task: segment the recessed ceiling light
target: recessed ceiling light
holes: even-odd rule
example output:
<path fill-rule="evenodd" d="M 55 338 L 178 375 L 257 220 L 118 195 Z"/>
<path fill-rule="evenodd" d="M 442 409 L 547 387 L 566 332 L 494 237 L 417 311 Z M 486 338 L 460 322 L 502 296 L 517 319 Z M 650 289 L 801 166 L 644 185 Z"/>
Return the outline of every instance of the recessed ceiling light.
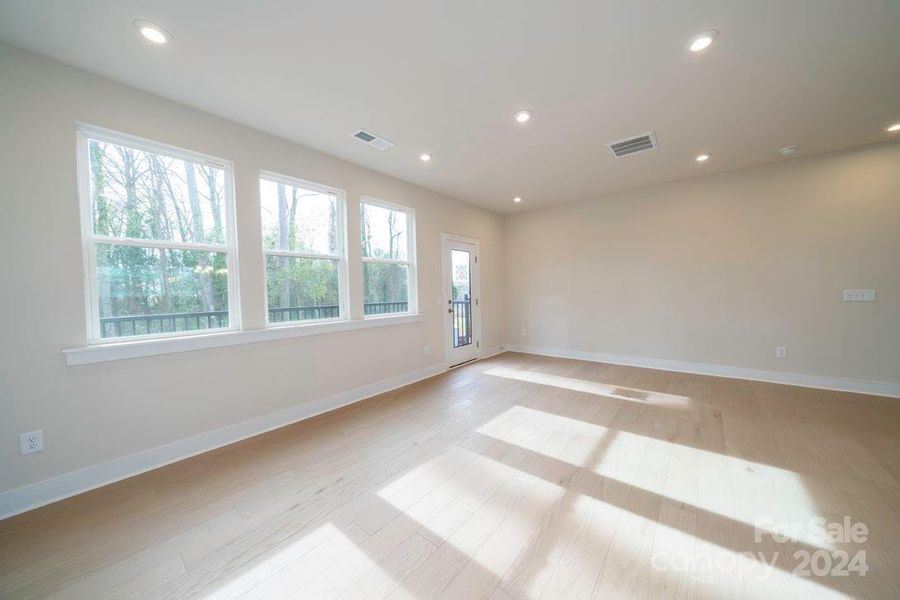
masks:
<path fill-rule="evenodd" d="M 158 25 L 149 21 L 141 19 L 137 19 L 133 21 L 133 25 L 138 29 L 142 36 L 153 44 L 162 45 L 166 44 L 170 40 L 171 36 L 165 29 Z"/>
<path fill-rule="evenodd" d="M 710 157 L 709 155 L 704 153 L 697 156 L 696 159 L 697 162 L 703 162 L 707 161 Z"/>
<path fill-rule="evenodd" d="M 532 110 L 523 109 L 518 111 L 514 115 L 515 120 L 520 123 L 526 123 L 531 119 L 532 115 Z"/>
<path fill-rule="evenodd" d="M 518 196 L 517 196 L 512 200 L 516 203 L 520 203 L 522 202 L 522 198 Z"/>
<path fill-rule="evenodd" d="M 900 131 L 900 123 L 895 123 L 886 128 L 886 131 L 891 132 L 893 132 Z"/>
<path fill-rule="evenodd" d="M 433 159 L 431 154 L 426 152 L 419 155 L 419 159 L 423 162 L 429 162 Z"/>
<path fill-rule="evenodd" d="M 708 30 L 692 38 L 688 47 L 691 52 L 699 52 L 708 48 L 716 39 L 719 33 L 715 30 Z"/>

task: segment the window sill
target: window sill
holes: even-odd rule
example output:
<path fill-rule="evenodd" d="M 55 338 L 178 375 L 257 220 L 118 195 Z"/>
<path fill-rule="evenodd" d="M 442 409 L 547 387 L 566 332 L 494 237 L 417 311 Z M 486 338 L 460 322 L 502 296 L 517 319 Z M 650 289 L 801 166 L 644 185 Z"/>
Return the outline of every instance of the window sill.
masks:
<path fill-rule="evenodd" d="M 364 319 L 293 325 L 283 325 L 256 330 L 233 331 L 171 338 L 138 340 L 94 345 L 63 350 L 67 365 L 72 366 L 182 352 L 317 335 L 379 327 L 399 325 L 424 321 L 424 316 L 419 313 L 378 317 L 372 317 Z"/>

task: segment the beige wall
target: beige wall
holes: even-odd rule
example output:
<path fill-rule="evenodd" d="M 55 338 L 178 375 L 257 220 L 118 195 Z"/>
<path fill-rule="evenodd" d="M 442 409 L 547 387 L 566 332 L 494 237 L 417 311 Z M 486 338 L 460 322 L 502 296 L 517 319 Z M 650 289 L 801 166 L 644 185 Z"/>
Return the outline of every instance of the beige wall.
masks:
<path fill-rule="evenodd" d="M 506 219 L 508 343 L 536 348 L 708 363 L 763 370 L 894 383 L 900 382 L 900 143 L 805 159 L 523 213 Z M 842 288 L 876 287 L 876 303 L 842 303 Z M 775 359 L 775 345 L 788 346 L 788 359 Z"/>
<path fill-rule="evenodd" d="M 440 234 L 445 231 L 481 240 L 483 345 L 488 350 L 505 343 L 505 312 L 502 217 L 328 156 L 7 46 L 0 45 L 0 176 L 2 199 L 0 218 L 0 311 L 3 321 L 0 349 L 0 492 L 23 485 L 443 362 L 442 308 L 438 305 L 440 278 Z M 419 303 L 426 322 L 74 367 L 65 366 L 61 349 L 85 344 L 84 299 L 75 164 L 75 121 L 86 122 L 232 160 L 235 168 L 244 327 L 262 327 L 264 316 L 263 277 L 259 221 L 257 172 L 266 169 L 346 189 L 348 198 L 351 282 L 361 281 L 358 238 L 358 198 L 364 194 L 416 208 L 417 223 Z M 25 457 L 19 456 L 18 433 L 43 429 L 46 451 Z M 352 286 L 352 302 L 362 303 L 359 284 Z M 432 355 L 423 357 L 424 345 L 431 345 Z"/>
<path fill-rule="evenodd" d="M 440 233 L 446 231 L 482 240 L 483 347 L 490 349 L 509 342 L 531 347 L 668 359 L 885 382 L 900 383 L 900 145 L 887 145 L 760 168 L 502 217 L 328 156 L 7 46 L 0 45 L 0 282 L 0 314 L 4 320 L 0 345 L 0 492 L 443 362 L 440 296 Z M 74 152 L 77 120 L 234 160 L 235 166 L 244 326 L 261 328 L 264 311 L 256 172 L 266 169 L 347 189 L 350 239 L 358 226 L 357 199 L 365 194 L 416 208 L 420 306 L 426 322 L 67 368 L 60 350 L 85 344 L 83 283 Z M 18 433 L 42 428 L 47 450 L 25 458 L 18 454 Z M 876 287 L 876 303 L 841 303 L 843 287 Z M 351 282 L 361 279 L 358 244 L 350 244 Z M 774 359 L 774 345 L 789 346 L 788 360 Z M 353 286 L 351 301 L 361 303 L 359 284 Z"/>

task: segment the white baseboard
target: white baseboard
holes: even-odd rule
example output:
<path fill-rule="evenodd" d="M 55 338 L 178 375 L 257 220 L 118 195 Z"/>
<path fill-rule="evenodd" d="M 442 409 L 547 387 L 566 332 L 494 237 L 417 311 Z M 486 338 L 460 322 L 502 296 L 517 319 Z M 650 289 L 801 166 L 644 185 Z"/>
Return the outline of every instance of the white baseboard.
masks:
<path fill-rule="evenodd" d="M 752 369 L 715 364 L 629 356 L 547 347 L 511 344 L 507 346 L 510 351 L 549 356 L 661 370 L 767 382 L 814 388 L 900 398 L 900 384 L 883 382 L 837 378 L 822 376 Z"/>
<path fill-rule="evenodd" d="M 266 432 L 291 424 L 442 373 L 447 367 L 441 363 L 344 392 L 326 398 L 305 403 L 277 412 L 173 442 L 18 488 L 0 493 L 0 520 L 81 493 Z"/>
<path fill-rule="evenodd" d="M 478 358 L 479 360 L 483 360 L 502 353 L 507 351 L 506 346 L 494 346 L 496 347 L 487 348 L 483 348 Z"/>

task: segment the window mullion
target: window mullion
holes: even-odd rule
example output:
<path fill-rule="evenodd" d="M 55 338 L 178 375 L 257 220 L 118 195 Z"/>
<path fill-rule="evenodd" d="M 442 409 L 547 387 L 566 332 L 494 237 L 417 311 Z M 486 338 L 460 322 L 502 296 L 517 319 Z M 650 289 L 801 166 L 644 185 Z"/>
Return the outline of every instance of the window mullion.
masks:
<path fill-rule="evenodd" d="M 280 250 L 264 250 L 264 254 L 272 256 L 281 256 L 299 258 L 315 259 L 324 260 L 340 261 L 342 257 L 340 255 L 320 254 Z"/>
<path fill-rule="evenodd" d="M 228 249 L 225 245 L 221 245 L 202 244 L 187 242 L 180 242 L 164 240 L 133 238 L 127 238 L 107 236 L 100 236 L 94 235 L 92 239 L 94 243 L 112 245 L 128 246 L 135 247 L 201 251 L 217 253 L 227 253 Z"/>
<path fill-rule="evenodd" d="M 378 263 L 387 264 L 408 265 L 413 264 L 408 260 L 395 259 L 391 259 L 371 257 L 362 257 L 363 262 Z"/>

